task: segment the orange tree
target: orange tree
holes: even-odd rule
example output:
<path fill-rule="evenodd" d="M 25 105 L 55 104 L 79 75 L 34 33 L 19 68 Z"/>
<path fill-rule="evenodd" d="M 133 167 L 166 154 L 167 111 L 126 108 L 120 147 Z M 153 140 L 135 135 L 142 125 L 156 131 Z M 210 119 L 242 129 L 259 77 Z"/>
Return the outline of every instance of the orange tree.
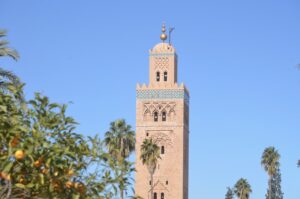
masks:
<path fill-rule="evenodd" d="M 11 72 L 0 68 L 0 198 L 75 198 L 111 198 L 116 196 L 118 187 L 128 186 L 128 181 L 127 177 L 133 171 L 132 162 L 124 161 L 120 166 L 119 162 L 111 155 L 109 150 L 105 149 L 104 143 L 97 136 L 86 138 L 75 132 L 77 124 L 72 117 L 66 116 L 66 105 L 60 105 L 55 103 L 51 103 L 47 97 L 36 94 L 34 99 L 26 103 L 23 93 L 23 85 L 17 76 Z M 14 49 L 7 47 L 8 41 L 0 39 L 0 57 L 10 57 L 18 61 L 19 55 Z M 6 36 L 6 31 L 0 30 L 0 38 Z"/>
<path fill-rule="evenodd" d="M 102 141 L 97 136 L 85 138 L 81 135 L 75 132 L 76 123 L 73 118 L 66 116 L 66 105 L 61 105 L 54 103 L 50 103 L 48 98 L 36 93 L 35 99 L 30 100 L 27 107 L 20 106 L 17 99 L 19 90 L 11 86 L 10 92 L 6 93 L 0 92 L 0 198 L 108 198 L 114 196 L 115 186 L 119 178 L 111 176 L 111 163 L 110 156 L 104 152 Z"/>

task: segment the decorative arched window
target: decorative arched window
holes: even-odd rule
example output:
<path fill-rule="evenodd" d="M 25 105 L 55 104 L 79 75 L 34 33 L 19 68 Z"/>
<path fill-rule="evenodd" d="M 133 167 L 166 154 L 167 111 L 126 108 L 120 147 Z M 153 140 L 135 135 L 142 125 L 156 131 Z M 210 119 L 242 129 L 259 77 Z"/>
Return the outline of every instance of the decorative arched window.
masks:
<path fill-rule="evenodd" d="M 164 110 L 162 113 L 162 121 L 166 121 L 167 117 L 166 112 Z"/>
<path fill-rule="evenodd" d="M 154 122 L 157 122 L 158 120 L 158 112 L 154 112 Z"/>
<path fill-rule="evenodd" d="M 164 81 L 167 81 L 168 77 L 168 73 L 166 72 L 164 72 Z"/>
<path fill-rule="evenodd" d="M 161 195 L 161 199 L 164 199 L 164 193 L 162 191 Z"/>
<path fill-rule="evenodd" d="M 165 152 L 165 147 L 163 146 L 161 146 L 161 154 L 164 154 Z"/>
<path fill-rule="evenodd" d="M 175 111 L 173 110 L 171 110 L 169 114 L 169 117 L 172 122 L 175 118 Z"/>
<path fill-rule="evenodd" d="M 149 121 L 151 117 L 151 114 L 149 110 L 146 110 L 144 114 L 144 119 L 145 121 Z"/>
<path fill-rule="evenodd" d="M 157 193 L 155 191 L 154 195 L 154 199 L 157 199 Z"/>
<path fill-rule="evenodd" d="M 160 72 L 156 72 L 156 81 L 159 82 L 160 80 Z"/>

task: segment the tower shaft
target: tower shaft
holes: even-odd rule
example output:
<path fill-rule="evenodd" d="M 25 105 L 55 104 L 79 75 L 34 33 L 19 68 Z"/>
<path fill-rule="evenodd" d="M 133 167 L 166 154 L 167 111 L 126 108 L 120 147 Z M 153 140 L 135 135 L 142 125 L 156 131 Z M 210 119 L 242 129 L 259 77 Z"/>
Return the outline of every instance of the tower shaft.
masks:
<path fill-rule="evenodd" d="M 141 196 L 145 199 L 188 199 L 188 183 L 189 137 L 189 93 L 183 84 L 177 85 L 177 56 L 174 47 L 167 43 L 160 43 L 150 50 L 149 85 L 137 85 L 136 94 L 136 165 L 135 191 L 137 196 Z M 160 148 L 161 158 L 158 162 L 152 181 L 146 165 L 143 164 L 140 158 L 141 153 L 140 149 L 142 144 L 145 139 L 152 139 Z M 153 187 L 153 194 L 151 198 L 151 187 Z"/>

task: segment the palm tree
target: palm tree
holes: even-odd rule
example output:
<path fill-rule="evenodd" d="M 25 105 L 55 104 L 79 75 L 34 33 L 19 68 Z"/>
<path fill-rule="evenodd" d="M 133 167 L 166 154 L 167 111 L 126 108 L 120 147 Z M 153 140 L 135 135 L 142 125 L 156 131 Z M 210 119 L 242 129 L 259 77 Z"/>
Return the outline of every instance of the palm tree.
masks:
<path fill-rule="evenodd" d="M 22 88 L 22 84 L 19 79 L 15 74 L 0 67 L 0 91 L 7 93 L 11 93 L 11 86 L 13 86 L 14 90 L 18 90 L 16 98 L 21 102 L 24 102 L 24 99 L 23 92 L 20 92 L 21 88 Z M 19 55 L 16 50 L 12 49 L 8 47 L 7 46 L 9 42 L 5 40 L 1 39 L 0 40 L 0 57 L 9 57 L 15 60 L 16 62 L 19 58 Z M 4 30 L 0 30 L 0 38 L 6 36 L 6 31 Z"/>
<path fill-rule="evenodd" d="M 252 190 L 250 185 L 246 179 L 242 178 L 238 180 L 234 187 L 234 192 L 239 199 L 249 199 L 250 197 L 250 193 L 252 193 Z"/>
<path fill-rule="evenodd" d="M 104 142 L 111 156 L 117 160 L 118 165 L 121 171 L 121 175 L 120 179 L 122 179 L 122 180 L 119 184 L 120 194 L 121 199 L 125 198 L 124 197 L 124 191 L 126 188 L 126 184 L 123 180 L 128 178 L 125 178 L 126 173 L 130 172 L 132 168 L 123 165 L 128 162 L 126 160 L 135 149 L 135 133 L 132 129 L 131 131 L 131 126 L 126 124 L 125 120 L 121 119 L 123 120 L 117 120 L 111 123 L 110 126 L 110 130 L 106 132 Z M 123 169 L 126 168 L 126 170 Z"/>
<path fill-rule="evenodd" d="M 153 198 L 153 187 L 154 183 L 153 180 L 153 176 L 155 172 L 158 160 L 158 159 L 162 158 L 160 156 L 160 149 L 158 145 L 151 139 L 145 139 L 142 144 L 141 147 L 141 154 L 140 159 L 141 159 L 143 164 L 147 166 L 148 171 L 150 175 L 151 185 L 151 199 Z"/>
<path fill-rule="evenodd" d="M 277 150 L 273 147 L 269 147 L 265 149 L 262 155 L 261 161 L 261 165 L 263 166 L 265 171 L 267 172 L 269 176 L 268 189 L 268 193 L 269 199 L 271 199 L 273 194 L 272 191 L 272 179 L 274 175 L 275 175 L 279 168 L 280 164 L 279 162 L 280 156 Z"/>

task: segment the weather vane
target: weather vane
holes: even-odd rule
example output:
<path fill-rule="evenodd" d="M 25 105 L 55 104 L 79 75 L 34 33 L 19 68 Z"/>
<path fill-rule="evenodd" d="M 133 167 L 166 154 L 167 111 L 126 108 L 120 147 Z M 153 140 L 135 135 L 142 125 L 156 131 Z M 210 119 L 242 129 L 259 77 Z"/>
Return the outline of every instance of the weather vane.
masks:
<path fill-rule="evenodd" d="M 171 46 L 171 35 L 172 31 L 176 28 L 174 27 L 170 27 L 169 30 L 169 43 Z"/>
<path fill-rule="evenodd" d="M 163 23 L 162 28 L 162 35 L 161 33 L 160 38 L 163 42 L 163 44 L 168 37 L 168 35 L 164 32 L 166 32 L 166 28 L 165 23 Z M 170 27 L 169 30 L 168 34 L 169 32 L 169 43 L 171 46 L 171 35 L 172 31 L 176 28 L 174 27 Z"/>

